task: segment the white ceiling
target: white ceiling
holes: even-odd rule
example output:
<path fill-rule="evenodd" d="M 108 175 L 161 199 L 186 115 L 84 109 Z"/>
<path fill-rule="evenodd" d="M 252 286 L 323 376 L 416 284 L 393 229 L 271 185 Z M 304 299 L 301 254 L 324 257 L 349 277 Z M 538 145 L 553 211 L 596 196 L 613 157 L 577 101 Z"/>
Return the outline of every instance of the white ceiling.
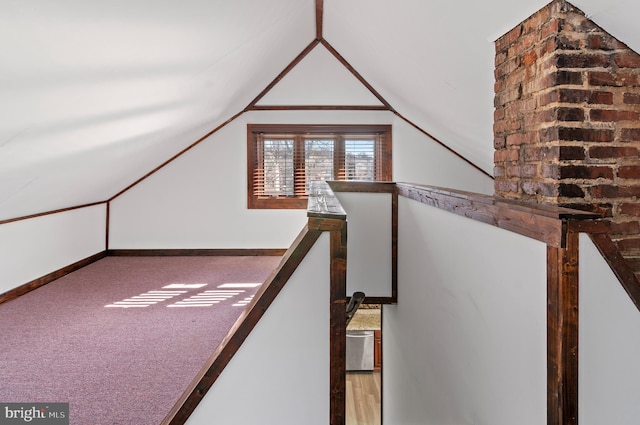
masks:
<path fill-rule="evenodd" d="M 104 2 L 81 0 L 0 0 L 0 220 L 106 200 L 247 106 L 315 37 L 315 0 L 112 0 Z M 460 0 L 324 0 L 324 38 L 400 113 L 491 174 L 492 167 L 493 73 L 493 41 L 548 2 L 544 1 L 487 0 L 483 2 Z M 581 0 L 573 2 L 598 24 L 640 52 L 640 32 L 634 28 L 640 2 L 628 0 Z"/>

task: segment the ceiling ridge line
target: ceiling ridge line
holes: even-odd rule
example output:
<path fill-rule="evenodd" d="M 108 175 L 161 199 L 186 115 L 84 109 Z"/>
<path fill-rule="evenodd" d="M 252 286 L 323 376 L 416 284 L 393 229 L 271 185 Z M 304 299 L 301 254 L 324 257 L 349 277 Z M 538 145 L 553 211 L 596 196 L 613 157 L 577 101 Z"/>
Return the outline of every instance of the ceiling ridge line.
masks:
<path fill-rule="evenodd" d="M 320 41 L 323 37 L 323 15 L 324 9 L 323 0 L 316 0 L 316 40 Z"/>

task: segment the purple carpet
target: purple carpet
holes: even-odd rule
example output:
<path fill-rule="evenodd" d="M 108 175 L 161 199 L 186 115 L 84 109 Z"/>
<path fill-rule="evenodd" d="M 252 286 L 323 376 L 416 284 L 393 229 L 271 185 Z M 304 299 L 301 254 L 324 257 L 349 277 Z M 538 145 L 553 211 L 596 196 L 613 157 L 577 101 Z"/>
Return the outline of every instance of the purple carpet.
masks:
<path fill-rule="evenodd" d="M 280 261 L 280 257 L 108 257 L 14 300 L 0 306 L 0 402 L 68 402 L 70 406 L 70 425 L 155 425 L 159 424 L 233 324 L 258 288 Z"/>

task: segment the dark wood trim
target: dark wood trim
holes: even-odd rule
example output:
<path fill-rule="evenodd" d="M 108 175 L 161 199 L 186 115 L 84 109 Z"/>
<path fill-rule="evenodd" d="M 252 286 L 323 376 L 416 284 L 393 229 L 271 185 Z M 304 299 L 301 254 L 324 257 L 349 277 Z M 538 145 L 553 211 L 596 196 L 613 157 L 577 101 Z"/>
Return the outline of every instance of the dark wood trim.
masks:
<path fill-rule="evenodd" d="M 347 225 L 346 221 L 342 221 L 342 226 L 340 230 L 330 232 L 330 249 L 331 253 L 330 268 L 330 399 L 330 425 L 345 425 L 346 403 L 346 330 L 347 316 L 346 312 L 347 304 L 346 286 L 347 264 L 347 243 L 346 239 Z"/>
<path fill-rule="evenodd" d="M 0 225 L 6 224 L 18 221 L 20 221 L 51 215 L 70 211 L 78 209 L 86 208 L 106 203 L 108 201 L 98 201 L 100 202 L 95 202 L 76 206 L 70 207 L 38 213 L 9 219 L 0 220 Z"/>
<path fill-rule="evenodd" d="M 395 189 L 392 195 L 392 224 L 391 222 L 392 230 L 392 255 L 391 259 L 392 263 L 392 291 L 391 295 L 392 303 L 397 303 L 398 297 L 398 227 L 399 229 L 398 220 L 399 215 L 398 212 L 398 193 Z"/>
<path fill-rule="evenodd" d="M 397 304 L 397 298 L 389 297 L 365 297 L 363 304 Z"/>
<path fill-rule="evenodd" d="M 110 256 L 126 256 L 130 257 L 153 256 L 281 256 L 286 253 L 287 249 L 267 249 L 261 248 L 259 249 L 111 249 L 106 252 Z"/>
<path fill-rule="evenodd" d="M 255 105 L 248 108 L 247 111 L 271 111 L 294 110 L 345 110 L 368 111 L 388 111 L 391 109 L 387 106 L 381 105 Z"/>
<path fill-rule="evenodd" d="M 405 197 L 451 212 L 538 240 L 555 247 L 564 247 L 566 242 L 567 224 L 568 220 L 594 220 L 600 218 L 598 214 L 547 205 L 541 205 L 509 200 L 496 197 L 448 189 L 403 183 L 397 183 L 398 194 Z"/>
<path fill-rule="evenodd" d="M 378 100 L 390 111 L 394 111 L 390 104 L 364 79 L 344 58 L 339 52 L 335 49 L 324 39 L 320 40 L 320 42 L 325 48 L 355 76 Z"/>
<path fill-rule="evenodd" d="M 607 262 L 638 310 L 640 310 L 640 281 L 623 257 L 615 244 L 609 235 L 600 233 L 601 234 L 589 234 L 589 236 L 598 250 Z"/>
<path fill-rule="evenodd" d="M 147 173 L 143 176 L 120 191 L 107 200 L 108 203 L 112 201 L 158 171 L 199 144 L 218 131 L 233 121 L 246 111 L 242 111 L 237 113 L 227 120 L 182 150 Z"/>
<path fill-rule="evenodd" d="M 578 425 L 578 419 L 578 267 L 579 233 L 569 232 L 567 236 L 567 248 L 548 246 L 547 251 L 547 425 Z"/>
<path fill-rule="evenodd" d="M 259 95 L 248 104 L 244 111 L 248 111 L 255 107 L 258 102 L 276 85 L 299 63 L 321 42 L 319 40 L 315 39 L 290 63 L 285 68 L 263 91 L 259 93 Z"/>
<path fill-rule="evenodd" d="M 105 231 L 105 248 L 108 252 L 109 248 L 110 236 L 110 202 L 106 202 L 106 210 Z"/>
<path fill-rule="evenodd" d="M 396 182 L 382 182 L 360 181 L 328 181 L 327 183 L 334 192 L 351 192 L 374 193 L 396 193 Z"/>
<path fill-rule="evenodd" d="M 264 283 L 250 304 L 237 320 L 229 333 L 209 358 L 205 365 L 191 383 L 161 423 L 163 425 L 173 425 L 184 424 L 238 350 L 284 286 L 315 243 L 322 232 L 311 230 L 306 225 L 286 253 L 280 265 Z"/>
<path fill-rule="evenodd" d="M 316 0 L 315 6 L 316 14 L 316 39 L 320 41 L 323 37 L 323 10 L 324 12 L 323 4 L 323 0 Z"/>
<path fill-rule="evenodd" d="M 394 110 L 392 110 L 393 113 L 408 124 L 450 152 L 462 160 L 467 163 L 480 172 L 493 180 L 495 180 L 494 176 L 483 169 L 450 147 L 438 138 L 423 129 L 413 122 L 408 119 L 398 112 Z"/>
<path fill-rule="evenodd" d="M 47 284 L 66 275 L 82 268 L 107 256 L 106 251 L 103 251 L 88 257 L 36 279 L 17 287 L 2 294 L 0 294 L 0 304 L 13 300 L 23 295 Z"/>
<path fill-rule="evenodd" d="M 377 304 L 393 304 L 397 303 L 398 274 L 398 194 L 395 182 L 371 182 L 349 181 L 331 181 L 327 183 L 333 192 L 378 193 L 390 193 L 392 197 L 391 206 L 392 216 L 391 229 L 392 235 L 391 258 L 392 263 L 391 290 L 391 297 L 367 297 L 364 303 Z"/>

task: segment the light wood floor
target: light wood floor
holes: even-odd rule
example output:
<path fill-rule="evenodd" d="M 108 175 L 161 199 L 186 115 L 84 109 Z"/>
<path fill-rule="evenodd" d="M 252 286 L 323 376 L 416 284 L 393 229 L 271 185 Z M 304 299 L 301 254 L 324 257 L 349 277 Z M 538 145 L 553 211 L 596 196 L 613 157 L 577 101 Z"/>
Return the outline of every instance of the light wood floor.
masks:
<path fill-rule="evenodd" d="M 346 425 L 381 425 L 381 400 L 380 391 L 381 385 L 380 372 L 348 372 L 346 376 Z"/>

